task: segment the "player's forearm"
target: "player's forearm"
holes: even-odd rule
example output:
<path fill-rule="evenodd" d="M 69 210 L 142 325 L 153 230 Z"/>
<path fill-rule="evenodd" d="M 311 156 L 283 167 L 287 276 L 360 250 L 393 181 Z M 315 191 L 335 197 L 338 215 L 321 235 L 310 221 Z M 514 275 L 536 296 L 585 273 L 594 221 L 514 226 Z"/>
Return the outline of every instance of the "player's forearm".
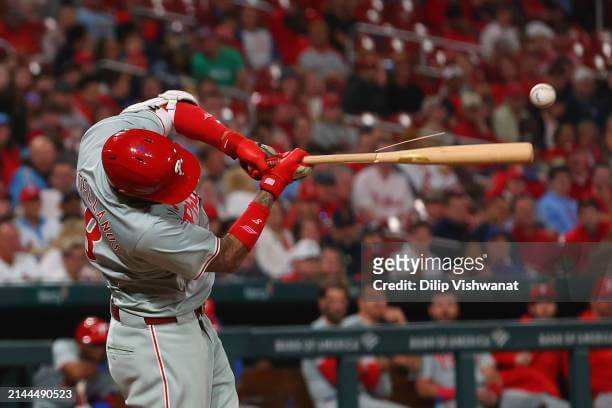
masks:
<path fill-rule="evenodd" d="M 236 149 L 238 144 L 245 137 L 228 128 L 211 115 L 198 106 L 192 104 L 187 102 L 178 102 L 174 119 L 174 127 L 177 132 L 191 139 L 198 140 L 213 146 L 225 153 L 232 158 L 236 158 Z"/>
<path fill-rule="evenodd" d="M 249 252 L 250 248 L 248 243 L 246 244 L 240 239 L 230 231 L 221 240 L 219 253 L 211 263 L 207 269 L 212 271 L 230 273 L 237 270 Z M 265 191 L 260 191 L 253 201 L 264 208 L 269 209 L 274 202 L 274 197 L 269 193 Z M 261 226 L 257 223 L 253 225 L 245 225 L 241 224 L 233 231 L 244 230 L 243 228 L 250 229 L 259 235 L 254 228 Z M 266 223 L 262 216 L 254 220 L 260 219 L 262 224 L 261 227 Z M 251 234 L 249 231 L 245 233 Z M 254 221 L 252 218 L 250 221 Z"/>

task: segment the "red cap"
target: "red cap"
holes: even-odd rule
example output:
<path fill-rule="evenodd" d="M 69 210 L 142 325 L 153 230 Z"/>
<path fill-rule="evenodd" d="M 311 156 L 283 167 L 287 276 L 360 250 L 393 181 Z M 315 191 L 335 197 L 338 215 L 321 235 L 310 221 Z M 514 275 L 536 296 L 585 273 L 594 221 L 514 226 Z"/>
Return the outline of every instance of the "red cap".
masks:
<path fill-rule="evenodd" d="M 555 301 L 557 296 L 555 288 L 551 284 L 545 283 L 538 283 L 531 286 L 530 292 L 530 302 L 544 302 L 548 301 L 553 302 Z"/>
<path fill-rule="evenodd" d="M 103 146 L 102 157 L 103 166 L 111 185 L 125 194 L 141 198 L 150 201 L 168 204 L 176 204 L 183 201 L 190 195 L 197 185 L 201 172 L 200 165 L 196 157 L 183 147 L 164 136 L 152 131 L 141 129 L 130 129 L 120 131 L 110 137 Z"/>
<path fill-rule="evenodd" d="M 21 192 L 19 196 L 20 202 L 25 202 L 36 201 L 40 199 L 40 190 L 35 186 L 26 186 Z"/>
<path fill-rule="evenodd" d="M 109 323 L 102 319 L 97 317 L 87 317 L 78 325 L 75 334 L 75 338 L 77 342 L 82 344 L 105 345 L 109 329 Z"/>
<path fill-rule="evenodd" d="M 608 276 L 604 276 L 597 280 L 594 286 L 592 295 L 594 299 L 599 300 L 612 300 L 612 277 Z"/>

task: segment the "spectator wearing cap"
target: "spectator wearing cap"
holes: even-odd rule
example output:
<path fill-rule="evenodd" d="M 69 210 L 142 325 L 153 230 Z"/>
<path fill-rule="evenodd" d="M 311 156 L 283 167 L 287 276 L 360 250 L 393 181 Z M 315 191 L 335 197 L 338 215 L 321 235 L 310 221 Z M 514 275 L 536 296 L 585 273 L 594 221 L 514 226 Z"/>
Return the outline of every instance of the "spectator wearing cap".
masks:
<path fill-rule="evenodd" d="M 543 406 L 550 408 L 569 408 L 569 404 L 560 397 L 561 393 L 558 384 L 558 380 L 563 373 L 566 357 L 565 352 L 560 350 L 531 350 L 533 351 L 496 352 L 494 355 L 505 389 L 499 406 L 506 407 Z M 535 321 L 548 321 L 555 318 L 557 311 L 556 292 L 553 286 L 547 283 L 537 283 L 530 288 L 528 311 L 520 320 L 523 324 Z"/>
<path fill-rule="evenodd" d="M 571 179 L 569 169 L 563 165 L 558 167 L 553 167 L 549 172 L 548 182 L 549 187 L 538 203 L 537 209 L 538 217 L 547 227 L 556 232 L 563 234 L 575 227 L 578 221 L 577 216 L 577 204 L 575 200 L 570 197 L 571 185 Z"/>
<path fill-rule="evenodd" d="M 198 47 L 191 60 L 191 71 L 192 75 L 197 81 L 206 78 L 212 78 L 218 85 L 232 87 L 238 84 L 243 73 L 244 63 L 240 53 L 234 48 L 230 46 L 220 44 L 215 32 L 206 27 L 200 29 L 196 34 Z"/>
<path fill-rule="evenodd" d="M 344 123 L 340 97 L 335 93 L 328 93 L 323 96 L 322 101 L 323 107 L 320 118 L 315 124 L 312 130 L 312 138 L 318 148 L 324 151 L 351 150 L 355 147 L 358 138 L 357 131 L 353 128 L 349 127 Z"/>
<path fill-rule="evenodd" d="M 579 202 L 579 222 L 574 228 L 562 236 L 562 241 L 570 243 L 591 242 L 600 242 L 607 236 L 610 225 L 609 221 L 603 221 L 601 215 L 597 202 L 594 200 L 590 199 Z"/>
<path fill-rule="evenodd" d="M 123 400 L 117 387 L 110 375 L 107 362 L 106 345 L 109 327 L 109 323 L 101 318 L 90 316 L 80 322 L 76 328 L 74 338 L 59 338 L 54 341 L 51 348 L 53 365 L 43 366 L 34 374 L 33 383 L 34 387 L 54 389 L 67 386 L 73 387 L 76 406 L 114 407 L 123 405 Z M 32 407 L 37 408 L 49 407 L 45 401 L 45 405 L 35 403 Z"/>
<path fill-rule="evenodd" d="M 313 72 L 323 78 L 342 78 L 347 74 L 348 69 L 342 57 L 334 48 L 330 46 L 328 28 L 324 20 L 318 19 L 310 23 L 308 29 L 310 42 L 310 46 L 301 52 L 298 58 L 298 64 L 300 68 L 306 72 Z"/>
<path fill-rule="evenodd" d="M 461 94 L 461 113 L 458 121 L 453 130 L 457 136 L 492 141 L 497 141 L 496 137 L 491 131 L 486 121 L 486 108 L 483 104 L 483 98 L 477 93 L 469 91 Z"/>
<path fill-rule="evenodd" d="M 350 275 L 354 275 L 360 271 L 361 254 L 360 227 L 352 210 L 346 207 L 342 207 L 335 211 L 332 217 L 332 226 L 329 234 L 322 239 L 322 245 L 324 248 L 328 246 L 337 248 L 341 253 L 342 261 Z"/>
<path fill-rule="evenodd" d="M 57 157 L 57 147 L 45 136 L 40 136 L 33 139 L 29 144 L 29 160 L 17 170 L 10 184 L 9 189 L 13 206 L 18 204 L 20 196 L 22 190 L 28 186 L 34 186 L 41 190 L 47 188 L 48 184 L 48 179 L 54 163 Z"/>
<path fill-rule="evenodd" d="M 408 184 L 407 179 L 394 166 L 387 164 L 369 166 L 362 170 L 354 177 L 352 197 L 353 208 L 356 214 L 367 221 L 386 221 L 388 217 L 397 217 L 401 219 L 407 217 L 414 203 L 414 195 Z"/>
<path fill-rule="evenodd" d="M 53 218 L 47 218 L 41 215 L 41 205 L 40 190 L 34 186 L 28 186 L 21 191 L 20 196 L 21 207 L 23 214 L 17 219 L 16 224 L 19 229 L 22 247 L 29 251 L 36 253 L 40 252 L 47 248 L 50 242 L 57 237 L 60 231 L 60 225 L 57 219 Z"/>
<path fill-rule="evenodd" d="M 11 130 L 10 118 L 8 114 L 0 111 L 0 182 L 7 187 L 21 164 L 21 160 L 18 148 L 14 145 L 14 141 L 11 136 L 12 131 Z"/>
<path fill-rule="evenodd" d="M 319 244 L 315 241 L 308 239 L 301 239 L 294 245 L 288 253 L 288 257 L 291 263 L 292 271 L 282 277 L 282 281 L 315 280 L 319 278 L 320 270 L 320 262 L 321 250 Z"/>
<path fill-rule="evenodd" d="M 274 42 L 271 33 L 265 26 L 261 24 L 259 12 L 255 7 L 246 6 L 243 7 L 240 15 L 241 29 L 239 34 L 247 62 L 250 67 L 257 70 L 267 67 L 274 61 Z"/>
<path fill-rule="evenodd" d="M 277 279 L 291 272 L 291 260 L 288 255 L 294 243 L 293 237 L 290 232 L 284 228 L 284 209 L 280 203 L 277 203 L 271 207 L 269 219 L 254 249 L 256 262 L 258 266 L 267 277 Z"/>
<path fill-rule="evenodd" d="M 589 351 L 589 359 L 591 390 L 594 408 L 606 408 L 612 406 L 612 383 L 609 378 L 612 378 L 612 348 L 596 348 Z M 592 293 L 592 299 L 590 304 L 590 308 L 581 314 L 580 319 L 588 321 L 595 321 L 606 320 L 612 318 L 612 277 L 604 276 L 595 282 Z"/>
<path fill-rule="evenodd" d="M 27 253 L 22 251 L 20 242 L 19 231 L 15 225 L 9 220 L 0 220 L 0 282 L 5 283 L 21 283 L 38 279 L 38 266 L 35 258 Z"/>
<path fill-rule="evenodd" d="M 526 108 L 527 101 L 525 92 L 522 86 L 516 82 L 507 86 L 505 102 L 494 110 L 492 117 L 492 128 L 496 136 L 500 141 L 507 142 L 516 142 L 520 140 L 522 135 L 521 131 L 522 125 L 528 115 Z"/>

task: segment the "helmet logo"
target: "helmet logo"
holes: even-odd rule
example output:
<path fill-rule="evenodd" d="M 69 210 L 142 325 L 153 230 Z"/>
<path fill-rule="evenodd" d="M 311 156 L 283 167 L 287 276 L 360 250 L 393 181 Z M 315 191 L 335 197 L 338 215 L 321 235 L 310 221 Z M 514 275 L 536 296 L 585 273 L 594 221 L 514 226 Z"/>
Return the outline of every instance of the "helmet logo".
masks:
<path fill-rule="evenodd" d="M 179 175 L 179 176 L 183 176 L 184 174 L 182 170 L 183 159 L 178 159 L 175 164 L 175 173 Z"/>

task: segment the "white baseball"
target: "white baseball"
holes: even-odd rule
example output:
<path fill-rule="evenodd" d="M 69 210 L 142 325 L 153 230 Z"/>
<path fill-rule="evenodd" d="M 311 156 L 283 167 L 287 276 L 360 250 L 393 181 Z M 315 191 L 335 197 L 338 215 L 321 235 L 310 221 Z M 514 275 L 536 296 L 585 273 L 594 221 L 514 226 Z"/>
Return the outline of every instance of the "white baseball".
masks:
<path fill-rule="evenodd" d="M 556 98 L 556 93 L 553 87 L 546 83 L 539 83 L 532 87 L 529 94 L 530 99 L 533 104 L 539 108 L 548 108 L 555 102 Z"/>

